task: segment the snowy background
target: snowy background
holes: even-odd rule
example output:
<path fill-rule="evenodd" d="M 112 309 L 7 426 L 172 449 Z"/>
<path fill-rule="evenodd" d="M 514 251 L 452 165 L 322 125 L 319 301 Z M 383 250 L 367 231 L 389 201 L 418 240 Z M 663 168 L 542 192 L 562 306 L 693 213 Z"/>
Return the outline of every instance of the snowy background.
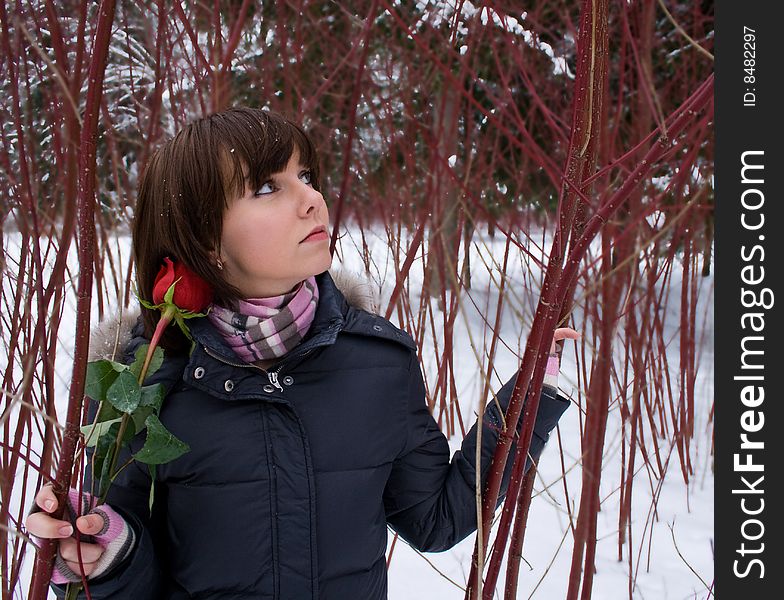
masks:
<path fill-rule="evenodd" d="M 630 568 L 634 583 L 631 598 L 664 600 L 708 597 L 713 578 L 713 480 L 709 415 L 713 397 L 713 276 L 700 280 L 697 320 L 697 365 L 695 435 L 691 448 L 695 472 L 685 488 L 676 451 L 672 452 L 665 479 L 656 481 L 641 465 L 633 490 L 630 566 L 628 541 L 623 548 L 623 562 L 618 562 L 618 520 L 621 461 L 621 418 L 617 403 L 611 404 L 604 448 L 604 470 L 601 487 L 602 509 L 599 514 L 597 555 L 592 597 L 603 600 L 630 598 Z M 559 436 L 554 431 L 541 459 L 527 529 L 517 598 L 565 598 L 571 562 L 572 539 L 559 454 Z M 461 296 L 462 312 L 455 329 L 455 371 L 462 412 L 467 427 L 474 423 L 481 382 L 471 340 L 480 353 L 493 336 L 479 314 L 495 314 L 499 265 L 492 265 L 503 258 L 504 240 L 497 236 L 494 241 L 481 231 L 474 237 L 472 291 Z M 389 599 L 404 600 L 463 598 L 475 538 L 473 534 L 447 553 L 420 554 L 398 539 L 394 549 L 389 570 Z M 501 327 L 501 339 L 521 354 L 530 328 L 541 273 L 519 253 L 508 270 L 508 300 Z M 69 260 L 72 285 L 64 299 L 56 365 L 56 401 L 59 418 L 64 419 L 72 362 L 78 264 L 74 247 Z M 559 429 L 572 515 L 576 518 L 581 484 L 579 407 L 573 403 L 560 422 Z M 394 281 L 394 262 L 383 229 L 364 229 L 372 260 L 371 275 L 385 307 Z M 667 335 L 669 365 L 679 365 L 678 333 L 680 276 L 676 269 L 671 280 L 667 314 L 662 316 Z M 357 227 L 346 226 L 332 267 L 362 272 L 361 239 Z M 577 402 L 578 394 L 574 342 L 565 344 L 559 386 L 563 393 Z M 495 390 L 512 375 L 519 364 L 511 351 L 500 345 L 496 359 Z M 119 274 L 126 271 L 130 245 L 128 234 L 118 234 L 111 242 Z M 434 340 L 427 336 L 420 353 L 428 386 L 435 373 Z M 411 304 L 417 307 L 422 285 L 422 260 L 417 260 L 409 278 Z M 4 242 L 10 273 L 19 254 L 20 236 L 6 232 Z M 21 588 L 26 593 L 32 568 L 32 553 L 26 555 Z M 583 325 L 578 287 L 574 324 L 579 331 Z M 678 389 L 678 371 L 670 373 L 674 395 Z M 12 515 L 19 503 L 19 489 L 14 491 Z M 449 440 L 453 451 L 461 446 L 459 437 Z M 93 324 L 98 322 L 94 293 Z M 108 289 L 105 297 L 112 298 L 117 293 Z M 550 238 L 545 235 L 544 248 L 549 248 Z M 13 283 L 6 278 L 6 294 Z M 503 590 L 504 569 L 498 583 Z M 21 465 L 16 486 L 21 483 Z M 390 545 L 395 532 L 389 531 Z"/>

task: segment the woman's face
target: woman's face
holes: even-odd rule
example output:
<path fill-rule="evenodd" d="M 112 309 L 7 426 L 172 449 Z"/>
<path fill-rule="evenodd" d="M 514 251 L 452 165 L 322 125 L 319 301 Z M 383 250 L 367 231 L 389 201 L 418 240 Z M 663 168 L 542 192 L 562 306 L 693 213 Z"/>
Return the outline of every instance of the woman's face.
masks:
<path fill-rule="evenodd" d="M 273 174 L 257 191 L 246 188 L 243 196 L 232 201 L 223 216 L 220 257 L 224 267 L 223 273 L 228 282 L 240 290 L 245 298 L 269 297 L 287 293 L 303 280 L 327 270 L 331 264 L 328 209 L 321 193 L 310 185 L 310 172 L 300 164 L 296 146 L 283 172 Z M 320 233 L 310 235 L 315 228 L 321 229 Z"/>

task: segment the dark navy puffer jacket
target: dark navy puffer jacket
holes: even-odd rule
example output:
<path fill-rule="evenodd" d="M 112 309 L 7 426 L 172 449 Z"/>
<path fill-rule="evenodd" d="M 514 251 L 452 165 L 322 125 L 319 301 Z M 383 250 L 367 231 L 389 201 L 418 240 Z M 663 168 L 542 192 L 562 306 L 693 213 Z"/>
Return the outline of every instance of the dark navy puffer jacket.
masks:
<path fill-rule="evenodd" d="M 475 425 L 466 436 L 461 449 L 450 459 L 448 443 L 428 410 L 415 342 L 410 336 L 381 317 L 349 304 L 328 272 L 317 276 L 321 299 L 307 338 L 267 372 L 240 361 L 205 317 L 188 321 L 196 344 L 190 355 L 170 356 L 148 382 L 163 382 L 169 390 L 160 415 L 164 425 L 191 448 L 183 457 L 157 468 L 152 515 L 148 507 L 150 480 L 148 467 L 134 462 L 119 474 L 106 500 L 129 520 L 137 535 L 137 548 L 115 571 L 90 583 L 92 597 L 137 600 L 146 598 L 384 600 L 387 594 L 386 549 L 388 524 L 416 549 L 434 552 L 446 550 L 475 531 Z M 530 453 L 537 458 L 548 436 L 569 403 L 546 388 L 542 395 Z M 482 440 L 483 472 L 490 464 L 501 419 L 492 401 L 485 412 Z M 506 410 L 514 383 L 514 375 L 496 395 Z M 137 324 L 135 337 L 126 349 L 126 360 L 144 340 Z M 143 445 L 142 433 L 132 443 L 134 453 Z M 506 490 L 511 461 L 501 490 Z M 52 585 L 60 598 L 64 588 Z"/>

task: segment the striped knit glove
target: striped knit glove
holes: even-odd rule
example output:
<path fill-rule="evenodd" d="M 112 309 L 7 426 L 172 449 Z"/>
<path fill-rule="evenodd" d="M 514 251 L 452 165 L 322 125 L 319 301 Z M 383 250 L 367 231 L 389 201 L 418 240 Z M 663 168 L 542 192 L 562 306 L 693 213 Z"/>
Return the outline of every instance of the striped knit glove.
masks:
<path fill-rule="evenodd" d="M 107 573 L 121 562 L 133 551 L 135 544 L 135 535 L 133 530 L 119 514 L 107 504 L 96 506 L 96 500 L 91 494 L 84 492 L 80 507 L 77 489 L 70 488 L 64 518 L 68 518 L 72 524 L 76 535 L 76 521 L 77 517 L 88 514 L 98 514 L 104 519 L 104 526 L 100 532 L 92 536 L 80 534 L 80 541 L 97 544 L 104 548 L 104 552 L 97 561 L 95 569 L 87 578 L 94 579 Z M 55 559 L 55 567 L 51 580 L 54 584 L 62 584 L 81 581 L 81 576 L 70 568 L 60 554 L 59 549 Z"/>

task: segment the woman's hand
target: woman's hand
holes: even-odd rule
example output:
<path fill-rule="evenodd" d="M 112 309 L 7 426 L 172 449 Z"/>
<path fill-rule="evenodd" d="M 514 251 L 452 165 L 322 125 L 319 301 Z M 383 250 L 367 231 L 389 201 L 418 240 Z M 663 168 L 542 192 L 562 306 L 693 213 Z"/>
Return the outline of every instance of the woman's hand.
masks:
<path fill-rule="evenodd" d="M 35 503 L 42 511 L 29 514 L 25 522 L 27 531 L 38 538 L 59 539 L 59 553 L 74 574 L 80 574 L 79 557 L 77 551 L 78 544 L 85 576 L 89 576 L 95 569 L 97 562 L 104 552 L 105 548 L 98 544 L 78 542 L 72 536 L 74 532 L 70 522 L 54 518 L 48 515 L 57 509 L 58 505 L 57 500 L 52 490 L 51 484 L 46 484 L 40 489 L 35 498 Z M 81 516 L 76 519 L 76 527 L 83 535 L 96 535 L 106 526 L 102 514 L 95 513 Z M 61 583 L 55 571 L 52 580 L 56 583 Z"/>
<path fill-rule="evenodd" d="M 551 343 L 550 352 L 551 354 L 556 353 L 556 342 L 563 339 L 571 339 L 575 340 L 581 337 L 581 333 L 580 333 L 575 330 L 570 328 L 565 327 L 563 328 L 557 328 L 554 332 L 553 339 Z"/>

